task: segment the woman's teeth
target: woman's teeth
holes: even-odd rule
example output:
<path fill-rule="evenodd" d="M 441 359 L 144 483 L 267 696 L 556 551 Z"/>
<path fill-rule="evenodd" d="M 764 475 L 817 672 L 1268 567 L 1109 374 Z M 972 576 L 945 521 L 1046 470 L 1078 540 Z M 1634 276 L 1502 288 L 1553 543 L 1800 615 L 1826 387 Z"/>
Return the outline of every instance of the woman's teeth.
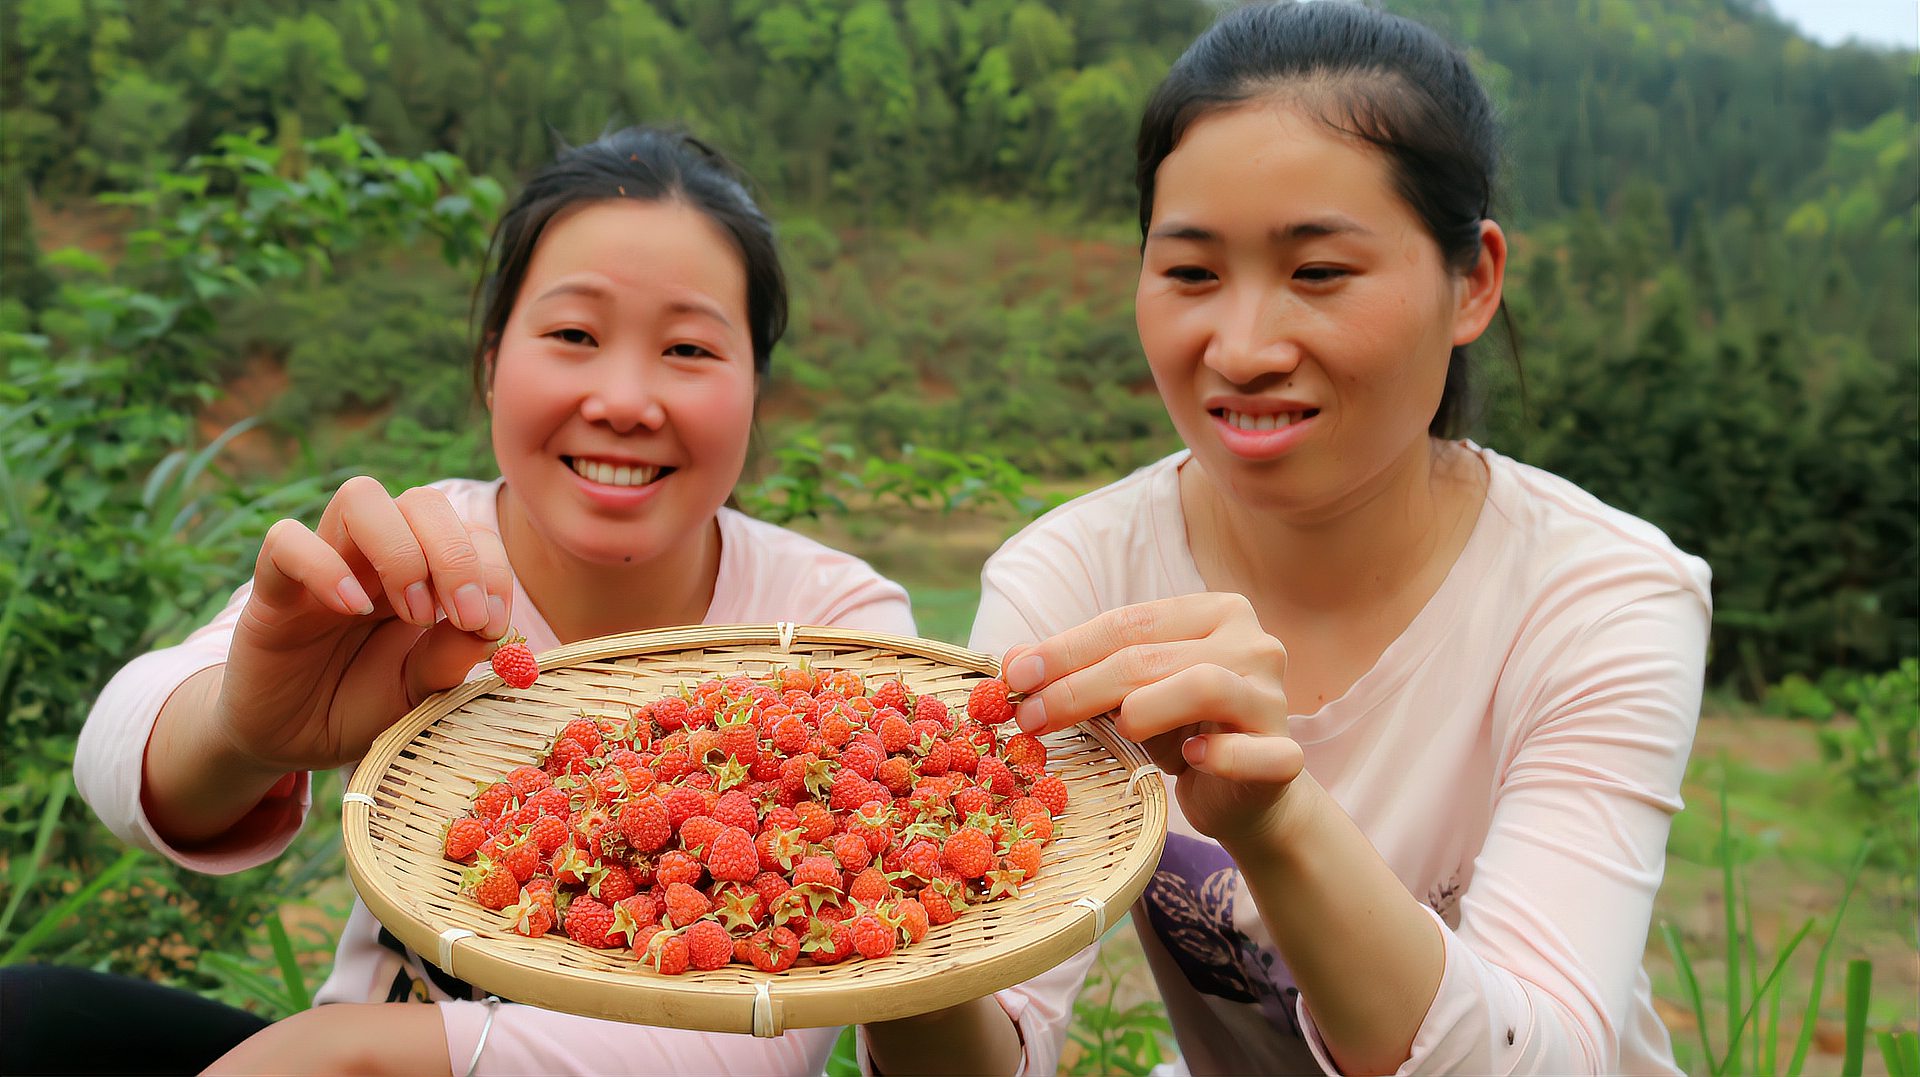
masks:
<path fill-rule="evenodd" d="M 1237 429 L 1248 431 L 1269 431 L 1284 428 L 1295 422 L 1310 416 L 1312 412 L 1268 414 L 1256 416 L 1223 409 L 1220 414 L 1227 423 Z"/>
<path fill-rule="evenodd" d="M 660 468 L 652 465 L 631 466 L 610 464 L 600 461 L 573 458 L 570 462 L 573 470 L 582 477 L 599 484 L 624 487 L 643 486 L 655 480 L 660 475 Z"/>

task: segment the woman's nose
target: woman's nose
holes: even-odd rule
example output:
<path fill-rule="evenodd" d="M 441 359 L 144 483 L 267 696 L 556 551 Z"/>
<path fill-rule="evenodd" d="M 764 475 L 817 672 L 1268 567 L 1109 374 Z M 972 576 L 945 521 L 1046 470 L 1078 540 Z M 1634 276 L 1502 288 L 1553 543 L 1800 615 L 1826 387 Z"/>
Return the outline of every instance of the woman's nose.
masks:
<path fill-rule="evenodd" d="M 1264 375 L 1289 374 L 1297 367 L 1301 351 L 1289 328 L 1289 297 L 1264 289 L 1247 288 L 1227 296 L 1208 343 L 1204 360 L 1209 367 L 1235 385 L 1248 385 Z"/>
<path fill-rule="evenodd" d="M 595 363 L 581 372 L 589 379 L 580 406 L 581 416 L 590 422 L 605 424 L 623 434 L 636 428 L 657 429 L 665 422 L 665 409 L 660 395 L 658 373 L 651 362 L 630 357 L 607 356 L 611 361 Z"/>

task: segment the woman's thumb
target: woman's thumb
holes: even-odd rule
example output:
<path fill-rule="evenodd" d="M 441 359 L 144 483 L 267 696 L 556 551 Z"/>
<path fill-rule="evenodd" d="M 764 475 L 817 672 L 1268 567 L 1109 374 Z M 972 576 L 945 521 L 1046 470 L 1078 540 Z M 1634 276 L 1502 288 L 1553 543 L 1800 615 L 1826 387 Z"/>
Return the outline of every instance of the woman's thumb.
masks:
<path fill-rule="evenodd" d="M 417 706 L 433 693 L 455 686 L 465 681 L 473 667 L 488 660 L 498 643 L 459 629 L 448 620 L 441 620 L 422 635 L 412 648 L 405 663 L 404 675 L 410 708 Z"/>

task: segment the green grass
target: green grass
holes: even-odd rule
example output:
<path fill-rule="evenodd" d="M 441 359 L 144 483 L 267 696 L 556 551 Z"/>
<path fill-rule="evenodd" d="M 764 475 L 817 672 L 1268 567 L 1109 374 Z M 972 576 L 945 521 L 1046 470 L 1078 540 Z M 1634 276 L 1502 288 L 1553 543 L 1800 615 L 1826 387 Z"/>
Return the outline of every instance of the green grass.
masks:
<path fill-rule="evenodd" d="M 967 643 L 979 595 L 978 587 L 941 588 L 915 586 L 910 591 L 914 615 L 921 635 L 927 637 L 963 646 Z"/>

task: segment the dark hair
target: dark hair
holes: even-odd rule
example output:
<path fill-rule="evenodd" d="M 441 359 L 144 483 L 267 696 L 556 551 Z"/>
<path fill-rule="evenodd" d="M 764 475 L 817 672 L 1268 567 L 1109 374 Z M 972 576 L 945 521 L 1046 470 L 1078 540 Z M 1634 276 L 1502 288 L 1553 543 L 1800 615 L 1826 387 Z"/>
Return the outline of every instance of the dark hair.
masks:
<path fill-rule="evenodd" d="M 1208 114 L 1269 93 L 1296 95 L 1335 129 L 1374 145 L 1387 156 L 1397 191 L 1421 219 L 1451 271 L 1466 273 L 1479 259 L 1481 222 L 1489 213 L 1499 157 L 1498 132 L 1492 106 L 1461 53 L 1430 28 L 1411 20 L 1348 2 L 1250 4 L 1227 12 L 1186 50 L 1154 92 L 1145 109 L 1136 146 L 1140 228 L 1144 241 L 1152 213 L 1157 169 L 1192 123 Z M 1466 422 L 1469 366 L 1465 347 L 1453 348 L 1441 400 L 1428 429 L 1434 436 L 1454 436 Z"/>
<path fill-rule="evenodd" d="M 606 135 L 587 145 L 561 149 L 555 161 L 536 172 L 516 196 L 495 229 L 485 261 L 489 268 L 475 297 L 481 312 L 474 354 L 475 384 L 484 394 L 490 358 L 504 330 L 539 239 L 556 214 L 572 205 L 624 198 L 658 201 L 681 200 L 707 216 L 733 239 L 745 268 L 749 328 L 757 374 L 769 372 L 773 349 L 786 329 L 788 314 L 787 286 L 770 223 L 748 192 L 744 175 L 721 154 L 684 132 L 645 126 L 632 126 Z"/>

